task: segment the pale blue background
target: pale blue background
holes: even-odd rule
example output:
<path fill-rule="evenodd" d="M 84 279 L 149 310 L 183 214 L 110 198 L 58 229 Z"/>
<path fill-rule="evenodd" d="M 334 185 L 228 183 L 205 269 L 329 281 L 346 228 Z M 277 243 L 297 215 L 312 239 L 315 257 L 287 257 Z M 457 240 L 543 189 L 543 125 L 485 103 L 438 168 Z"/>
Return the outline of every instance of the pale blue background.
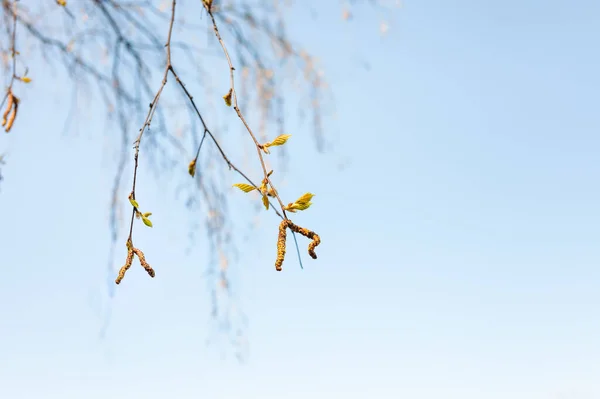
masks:
<path fill-rule="evenodd" d="M 142 168 L 141 194 L 154 214 L 155 229 L 136 228 L 136 241 L 158 273 L 153 281 L 135 266 L 111 302 L 106 296 L 107 208 L 113 165 L 105 146 L 102 114 L 86 113 L 74 134 L 60 135 L 69 98 L 56 98 L 58 83 L 44 79 L 43 65 L 31 65 L 32 82 L 13 134 L 0 137 L 0 148 L 10 151 L 0 196 L 0 398 L 349 398 L 474 399 L 600 398 L 600 174 L 600 3 L 596 1 L 407 1 L 396 12 L 389 35 L 380 39 L 378 25 L 384 15 L 369 10 L 349 23 L 341 22 L 338 2 L 317 5 L 320 18 L 313 22 L 304 13 L 295 17 L 294 32 L 321 57 L 336 100 L 338 119 L 327 122 L 327 130 L 338 142 L 333 155 L 315 156 L 311 135 L 297 133 L 289 147 L 292 157 L 284 195 L 288 198 L 307 190 L 317 193 L 314 207 L 295 219 L 322 234 L 318 262 L 304 256 L 304 272 L 290 256 L 282 274 L 273 271 L 276 218 L 266 213 L 252 240 L 240 247 L 248 258 L 235 266 L 236 291 L 249 321 L 250 356 L 244 366 L 218 354 L 228 343 L 204 345 L 212 328 L 203 276 L 206 251 L 199 236 L 199 249 L 186 257 L 187 214 L 169 189 L 157 186 L 147 169 Z M 112 307 L 111 321 L 103 341 L 98 338 L 107 307 Z M 115 262 L 121 264 L 125 247 L 120 246 Z"/>

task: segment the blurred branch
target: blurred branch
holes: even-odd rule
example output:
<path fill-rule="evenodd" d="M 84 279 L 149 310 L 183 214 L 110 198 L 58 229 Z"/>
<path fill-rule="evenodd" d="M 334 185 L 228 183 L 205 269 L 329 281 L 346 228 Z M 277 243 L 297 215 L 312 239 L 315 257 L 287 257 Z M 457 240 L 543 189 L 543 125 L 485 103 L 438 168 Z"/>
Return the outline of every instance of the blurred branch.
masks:
<path fill-rule="evenodd" d="M 282 220 L 283 226 L 310 238 L 313 251 L 317 235 L 292 223 L 287 216 L 290 206 L 301 207 L 307 204 L 295 202 L 285 205 L 274 185 L 263 155 L 268 130 L 274 125 L 281 136 L 285 130 L 287 105 L 284 87 L 300 76 L 302 95 L 309 98 L 317 149 L 323 150 L 325 137 L 321 128 L 325 87 L 315 58 L 287 35 L 285 11 L 293 1 L 252 2 L 245 0 L 202 1 L 210 21 L 202 21 L 197 1 L 191 2 L 194 12 L 175 12 L 186 1 L 172 2 L 170 14 L 165 0 L 90 0 L 45 2 L 34 7 L 16 0 L 1 0 L 3 29 L 0 35 L 0 48 L 9 81 L 7 93 L 12 93 L 13 83 L 27 74 L 20 75 L 21 61 L 18 57 L 17 43 L 31 42 L 48 67 L 58 66 L 72 84 L 74 96 L 82 89 L 94 89 L 99 95 L 109 120 L 117 125 L 116 167 L 111 192 L 109 228 L 111 237 L 110 260 L 106 271 L 110 278 L 109 295 L 114 293 L 113 255 L 122 225 L 120 213 L 124 197 L 123 177 L 131 158 L 131 145 L 133 141 L 133 183 L 129 192 L 133 207 L 127 239 L 127 267 L 136 255 L 151 277 L 155 271 L 147 264 L 143 253 L 133 245 L 133 225 L 137 215 L 145 224 L 150 215 L 140 211 L 136 196 L 140 146 L 148 166 L 160 173 L 180 170 L 182 157 L 193 157 L 188 169 L 194 178 L 184 186 L 188 196 L 186 208 L 203 215 L 211 251 L 207 274 L 211 277 L 210 295 L 213 300 L 213 317 L 234 330 L 237 338 L 241 327 L 229 320 L 234 316 L 228 267 L 236 253 L 233 223 L 228 203 L 229 185 L 223 175 L 225 168 L 206 172 L 214 161 L 223 162 L 253 188 L 261 192 L 267 206 Z M 206 119 L 212 96 L 194 98 L 184 81 L 198 84 L 206 90 L 217 72 L 205 68 L 208 57 L 224 56 L 228 63 L 232 106 L 254 145 L 262 171 L 262 182 L 255 182 L 232 159 L 220 140 L 222 135 L 216 121 Z M 206 48 L 199 46 L 196 37 L 213 31 L 218 41 L 210 41 Z M 175 96 L 162 96 L 170 76 L 179 86 Z M 259 115 L 257 127 L 251 129 L 245 115 L 254 115 Z M 134 120 L 144 121 L 138 132 L 130 126 Z M 241 76 L 234 77 L 234 64 L 240 68 Z M 74 106 L 68 114 L 68 118 L 77 118 Z M 152 84 L 161 78 L 159 70 L 163 71 L 158 90 Z M 372 0 L 359 0 L 352 3 L 379 3 Z M 166 44 L 161 35 L 168 29 Z M 183 120 L 185 128 L 175 127 Z M 194 220 L 193 230 L 201 225 Z M 187 74 L 183 66 L 194 71 Z M 297 109 L 307 108 L 301 102 Z M 226 37 L 229 49 L 221 35 Z M 2 105 L 10 98 L 6 95 Z"/>

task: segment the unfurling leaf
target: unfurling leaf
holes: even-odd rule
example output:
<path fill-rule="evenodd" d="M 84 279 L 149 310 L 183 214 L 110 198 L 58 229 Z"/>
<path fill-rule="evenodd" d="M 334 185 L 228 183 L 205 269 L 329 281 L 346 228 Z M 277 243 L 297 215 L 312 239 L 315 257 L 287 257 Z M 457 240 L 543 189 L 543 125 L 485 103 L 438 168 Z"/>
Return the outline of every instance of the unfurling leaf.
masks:
<path fill-rule="evenodd" d="M 143 216 L 147 218 L 153 214 L 150 212 L 146 212 L 148 213 L 144 213 Z"/>
<path fill-rule="evenodd" d="M 61 6 L 65 7 L 67 3 L 66 0 L 56 0 L 56 3 Z"/>
<path fill-rule="evenodd" d="M 268 191 L 267 187 L 267 183 L 266 179 L 263 179 L 263 181 L 261 185 L 258 190 L 263 196 L 267 195 Z"/>
<path fill-rule="evenodd" d="M 238 188 L 243 191 L 247 193 L 252 191 L 256 189 L 257 188 L 249 184 L 239 183 L 235 184 L 233 186 Z"/>
<path fill-rule="evenodd" d="M 20 80 L 25 83 L 29 83 L 33 80 L 31 78 L 24 76 L 26 77 L 22 77 Z"/>
<path fill-rule="evenodd" d="M 152 223 L 146 216 L 142 215 L 142 220 L 145 225 L 149 227 L 153 227 Z"/>
<path fill-rule="evenodd" d="M 195 159 L 191 161 L 188 167 L 188 173 L 193 177 L 195 176 L 196 164 L 197 159 Z"/>
<path fill-rule="evenodd" d="M 296 212 L 298 210 L 305 210 L 309 208 L 312 204 L 311 200 L 314 196 L 314 194 L 310 193 L 306 193 L 293 203 L 289 203 L 285 208 L 285 210 L 292 212 Z"/>
<path fill-rule="evenodd" d="M 136 209 L 139 208 L 139 205 L 137 201 L 130 196 L 129 199 L 130 202 L 132 206 L 136 208 Z"/>
<path fill-rule="evenodd" d="M 269 201 L 267 196 L 263 196 L 262 199 L 264 207 L 265 205 L 266 210 L 269 210 Z"/>
<path fill-rule="evenodd" d="M 231 106 L 232 104 L 232 96 L 233 92 L 231 88 L 230 88 L 228 92 L 225 96 L 223 96 L 224 101 L 227 106 Z M 209 7 L 210 9 L 210 6 Z"/>
<path fill-rule="evenodd" d="M 285 208 L 285 210 L 295 213 L 297 209 L 298 210 L 305 210 L 309 208 L 312 204 L 312 202 L 310 202 L 303 204 L 296 203 L 292 203 L 288 204 Z"/>
<path fill-rule="evenodd" d="M 309 203 L 314 196 L 314 194 L 310 193 L 305 193 L 305 194 L 295 201 L 295 203 L 302 204 Z"/>
<path fill-rule="evenodd" d="M 272 141 L 267 143 L 263 145 L 265 148 L 273 146 L 280 146 L 286 143 L 287 141 L 291 136 L 290 134 L 285 134 L 279 136 Z M 267 153 L 269 152 L 265 150 Z"/>

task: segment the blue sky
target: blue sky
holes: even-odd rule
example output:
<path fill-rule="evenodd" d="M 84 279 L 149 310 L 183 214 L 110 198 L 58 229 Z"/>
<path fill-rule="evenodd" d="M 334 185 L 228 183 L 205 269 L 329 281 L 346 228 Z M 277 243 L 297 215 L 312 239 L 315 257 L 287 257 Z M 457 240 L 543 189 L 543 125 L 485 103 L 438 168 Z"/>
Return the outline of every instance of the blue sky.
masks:
<path fill-rule="evenodd" d="M 57 95 L 61 88 L 40 65 L 29 65 L 32 82 L 13 132 L 0 139 L 0 150 L 10 152 L 0 195 L 0 398 L 305 398 L 345 397 L 584 399 L 600 397 L 600 268 L 599 112 L 600 60 L 598 50 L 600 3 L 592 1 L 407 1 L 394 13 L 392 27 L 384 39 L 377 34 L 382 15 L 368 11 L 349 22 L 330 22 L 340 14 L 337 2 L 321 6 L 316 22 L 299 13 L 292 29 L 321 59 L 334 94 L 337 118 L 327 120 L 326 130 L 337 142 L 333 153 L 316 156 L 310 134 L 295 134 L 289 143 L 292 156 L 283 194 L 287 199 L 307 190 L 317 194 L 312 208 L 295 219 L 316 231 L 323 237 L 317 262 L 305 257 L 303 271 L 290 256 L 280 274 L 273 269 L 276 218 L 266 213 L 250 241 L 241 246 L 243 260 L 233 265 L 238 299 L 248 319 L 249 357 L 243 366 L 220 354 L 222 344 L 205 345 L 211 330 L 201 234 L 196 250 L 186 256 L 187 215 L 171 193 L 142 166 L 144 202 L 154 213 L 155 229 L 136 228 L 136 241 L 158 273 L 152 281 L 135 265 L 111 301 L 106 296 L 107 210 L 113 162 L 105 148 L 103 117 L 87 109 L 76 131 L 60 134 L 69 99 Z M 102 341 L 98 337 L 107 308 L 112 309 L 109 327 Z M 114 263 L 125 257 L 122 247 Z"/>

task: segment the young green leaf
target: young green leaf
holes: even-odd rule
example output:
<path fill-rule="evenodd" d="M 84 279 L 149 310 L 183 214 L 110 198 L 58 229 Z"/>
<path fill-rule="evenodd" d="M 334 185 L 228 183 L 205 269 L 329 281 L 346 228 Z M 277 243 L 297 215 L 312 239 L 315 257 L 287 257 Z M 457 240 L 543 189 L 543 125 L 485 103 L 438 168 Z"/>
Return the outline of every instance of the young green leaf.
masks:
<path fill-rule="evenodd" d="M 285 210 L 292 212 L 296 212 L 298 210 L 305 210 L 309 208 L 312 204 L 311 200 L 314 196 L 314 194 L 310 193 L 306 193 L 303 195 L 297 200 L 293 203 L 289 203 L 285 208 Z"/>
<path fill-rule="evenodd" d="M 136 208 L 136 209 L 140 207 L 139 206 L 138 202 L 134 199 L 130 197 L 129 200 L 132 206 Z"/>
<path fill-rule="evenodd" d="M 193 177 L 195 176 L 196 164 L 196 159 L 195 159 L 191 161 L 188 167 L 188 173 Z"/>
<path fill-rule="evenodd" d="M 302 204 L 310 202 L 311 200 L 314 196 L 314 194 L 310 193 L 305 193 L 305 194 L 295 201 L 295 203 Z"/>
<path fill-rule="evenodd" d="M 285 210 L 295 213 L 297 209 L 298 210 L 305 210 L 309 208 L 312 204 L 312 202 L 307 202 L 309 203 L 292 203 L 288 204 L 285 208 Z"/>
<path fill-rule="evenodd" d="M 256 189 L 257 188 L 249 184 L 239 183 L 235 184 L 233 186 L 238 188 L 243 191 L 247 193 L 252 191 Z"/>
<path fill-rule="evenodd" d="M 149 227 L 153 227 L 152 223 L 146 216 L 142 215 L 142 220 L 145 225 Z"/>
<path fill-rule="evenodd" d="M 224 96 L 223 97 L 224 100 L 226 105 L 230 107 L 232 104 L 232 94 L 233 92 L 231 88 L 230 88 L 227 94 Z"/>
<path fill-rule="evenodd" d="M 285 134 L 279 136 L 272 141 L 264 144 L 264 147 L 279 146 L 280 146 L 286 143 L 287 141 L 291 136 L 290 134 Z"/>
<path fill-rule="evenodd" d="M 267 196 L 263 196 L 262 199 L 264 207 L 265 205 L 266 210 L 269 210 L 269 201 Z"/>

